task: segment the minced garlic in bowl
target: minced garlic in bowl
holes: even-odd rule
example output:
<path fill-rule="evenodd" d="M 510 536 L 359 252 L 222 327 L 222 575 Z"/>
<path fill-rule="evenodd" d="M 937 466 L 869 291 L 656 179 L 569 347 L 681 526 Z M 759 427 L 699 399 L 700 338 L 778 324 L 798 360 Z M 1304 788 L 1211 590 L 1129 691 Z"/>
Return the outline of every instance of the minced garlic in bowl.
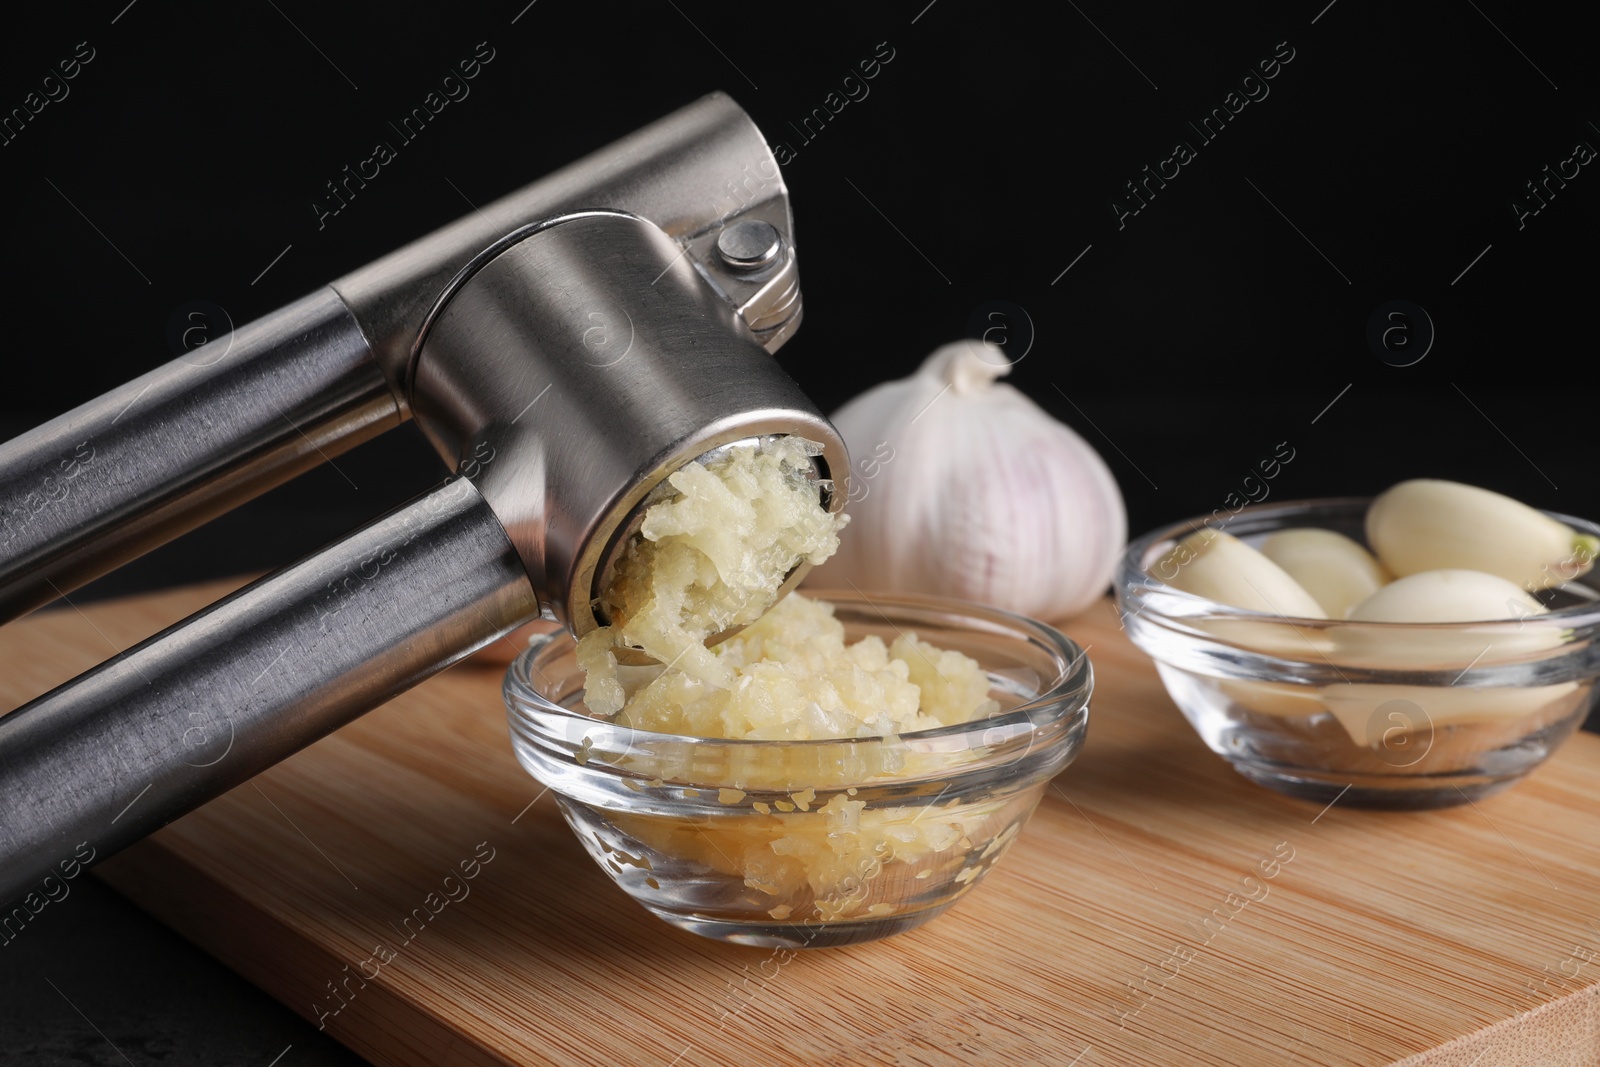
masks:
<path fill-rule="evenodd" d="M 585 703 L 584 674 L 570 635 L 539 637 L 508 672 L 505 693 L 515 751 L 526 769 L 558 796 L 563 813 L 597 863 L 634 898 L 666 921 L 712 938 L 777 947 L 822 947 L 868 940 L 912 928 L 940 913 L 981 879 L 1014 840 L 1053 776 L 1073 758 L 1084 739 L 1092 679 L 1088 660 L 1074 643 L 1046 625 L 993 609 L 942 599 L 838 592 L 814 601 L 790 596 L 765 617 L 713 649 L 731 679 L 726 690 L 662 667 L 619 669 L 624 707 L 601 715 Z"/>

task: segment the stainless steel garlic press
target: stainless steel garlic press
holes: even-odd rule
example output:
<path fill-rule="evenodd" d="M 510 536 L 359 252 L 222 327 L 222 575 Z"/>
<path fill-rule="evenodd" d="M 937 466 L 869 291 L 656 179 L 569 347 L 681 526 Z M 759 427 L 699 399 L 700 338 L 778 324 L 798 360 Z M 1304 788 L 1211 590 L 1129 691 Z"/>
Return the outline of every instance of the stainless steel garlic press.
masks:
<path fill-rule="evenodd" d="M 597 625 L 597 582 L 652 492 L 671 472 L 708 451 L 771 434 L 799 434 L 823 446 L 815 462 L 829 508 L 842 507 L 848 463 L 841 437 L 771 356 L 799 326 L 801 305 L 788 192 L 760 130 L 730 98 L 715 93 L 0 447 L 0 620 L 23 614 L 411 417 L 455 473 L 440 485 L 310 556 L 269 575 L 0 719 L 0 902 L 20 894 L 84 841 L 106 857 L 542 613 L 580 635 Z"/>

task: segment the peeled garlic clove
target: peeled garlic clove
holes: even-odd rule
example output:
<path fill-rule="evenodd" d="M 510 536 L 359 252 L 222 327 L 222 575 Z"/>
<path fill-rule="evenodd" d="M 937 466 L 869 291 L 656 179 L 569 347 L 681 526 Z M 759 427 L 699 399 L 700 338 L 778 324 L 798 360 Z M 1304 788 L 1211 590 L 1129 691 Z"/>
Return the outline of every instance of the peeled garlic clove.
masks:
<path fill-rule="evenodd" d="M 1278 615 L 1293 619 L 1323 619 L 1327 616 L 1313 596 L 1277 565 L 1255 549 L 1227 533 L 1204 528 L 1182 539 L 1147 572 L 1179 590 L 1226 605 L 1267 615 Z M 1322 657 L 1325 640 L 1319 630 L 1283 623 L 1207 619 L 1192 621 L 1192 625 L 1232 643 L 1268 654 L 1293 658 Z"/>
<path fill-rule="evenodd" d="M 808 575 L 807 585 L 927 593 L 965 598 L 1045 619 L 1060 619 L 1082 610 L 1105 594 L 1126 540 L 1125 508 L 1113 475 L 1089 444 L 1015 388 L 995 380 L 1011 370 L 1003 349 L 991 344 L 968 340 L 939 348 L 908 378 L 881 384 L 850 401 L 831 417 L 853 456 L 847 507 L 851 520 L 834 558 Z"/>
<path fill-rule="evenodd" d="M 1577 683 L 1569 682 L 1539 687 L 1467 687 L 1366 684 L 1337 684 L 1321 689 L 1321 700 L 1357 745 L 1370 746 L 1390 742 L 1396 729 L 1426 736 L 1430 730 L 1450 726 L 1514 720 L 1541 713 L 1571 711 L 1571 707 L 1555 707 L 1577 690 Z"/>
<path fill-rule="evenodd" d="M 1367 539 L 1380 561 L 1399 577 L 1437 569 L 1465 569 L 1494 574 L 1530 590 L 1548 588 L 1584 574 L 1592 567 L 1600 539 L 1576 531 L 1528 506 L 1493 491 L 1444 480 L 1420 479 L 1400 483 L 1373 499 L 1366 518 Z"/>
<path fill-rule="evenodd" d="M 1409 575 L 1390 582 L 1350 611 L 1347 624 L 1336 629 L 1333 657 L 1338 663 L 1356 666 L 1424 670 L 1468 667 L 1472 663 L 1494 663 L 1560 645 L 1564 633 L 1557 627 L 1527 624 L 1524 619 L 1549 613 L 1547 608 L 1517 585 L 1504 578 L 1472 570 L 1442 569 Z M 1404 623 L 1484 623 L 1479 627 L 1434 629 L 1352 625 L 1361 622 Z"/>
<path fill-rule="evenodd" d="M 1329 618 L 1343 619 L 1350 609 L 1367 598 L 1392 579 L 1387 570 L 1359 543 L 1334 531 L 1307 528 L 1281 530 L 1268 537 L 1261 547 L 1261 553 L 1278 565 L 1316 599 Z"/>
<path fill-rule="evenodd" d="M 1224 532 L 1204 528 L 1188 536 L 1148 569 L 1149 573 L 1177 589 L 1233 607 L 1261 613 L 1298 618 L 1323 619 L 1329 617 L 1315 598 L 1281 567 L 1255 548 Z"/>
<path fill-rule="evenodd" d="M 1516 620 L 1531 614 L 1546 614 L 1548 609 L 1524 590 L 1504 578 L 1471 569 L 1438 569 L 1408 575 L 1388 584 L 1352 609 L 1347 618 L 1357 621 L 1419 623 L 1441 623 Z"/>

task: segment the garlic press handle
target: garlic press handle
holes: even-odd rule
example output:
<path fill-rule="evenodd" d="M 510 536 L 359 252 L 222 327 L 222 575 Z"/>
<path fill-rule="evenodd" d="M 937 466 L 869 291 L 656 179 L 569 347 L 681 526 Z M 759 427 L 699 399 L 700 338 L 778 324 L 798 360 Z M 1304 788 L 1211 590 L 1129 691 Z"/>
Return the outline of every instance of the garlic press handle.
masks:
<path fill-rule="evenodd" d="M 84 843 L 103 859 L 487 644 L 538 613 L 537 598 L 503 528 L 471 481 L 457 477 L 320 551 L 239 591 L 0 719 L 0 903 L 22 895 Z"/>
<path fill-rule="evenodd" d="M 263 492 L 400 423 L 399 406 L 355 319 L 337 293 L 329 286 L 187 354 L 0 446 L 0 621 L 16 617 L 55 599 Z"/>

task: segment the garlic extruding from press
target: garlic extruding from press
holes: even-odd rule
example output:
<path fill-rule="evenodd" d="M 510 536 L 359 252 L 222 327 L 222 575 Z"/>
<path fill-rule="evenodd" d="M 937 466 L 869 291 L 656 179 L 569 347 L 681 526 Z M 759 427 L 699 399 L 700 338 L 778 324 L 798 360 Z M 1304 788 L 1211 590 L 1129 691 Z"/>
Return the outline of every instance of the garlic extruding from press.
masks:
<path fill-rule="evenodd" d="M 912 377 L 880 384 L 845 404 L 831 418 L 854 458 L 848 508 L 852 521 L 832 562 L 812 573 L 811 584 L 955 596 L 1045 619 L 1059 619 L 1081 611 L 1105 593 L 1126 538 L 1126 514 L 1118 485 L 1103 460 L 1087 442 L 1012 386 L 996 381 L 1011 369 L 1002 348 L 970 339 L 934 350 Z"/>
<path fill-rule="evenodd" d="M 724 690 L 734 683 L 733 670 L 704 643 L 713 634 L 753 622 L 771 608 L 789 572 L 802 562 L 817 566 L 831 556 L 847 518 L 825 508 L 816 485 L 807 476 L 821 447 L 789 434 L 754 447 L 739 447 L 706 462 L 690 461 L 665 479 L 673 494 L 648 506 L 638 534 L 630 542 L 602 598 L 611 625 L 599 626 L 578 640 L 574 659 L 585 672 L 585 703 L 592 712 L 611 715 L 623 707 L 627 697 L 614 648 L 635 647 L 701 685 Z"/>

